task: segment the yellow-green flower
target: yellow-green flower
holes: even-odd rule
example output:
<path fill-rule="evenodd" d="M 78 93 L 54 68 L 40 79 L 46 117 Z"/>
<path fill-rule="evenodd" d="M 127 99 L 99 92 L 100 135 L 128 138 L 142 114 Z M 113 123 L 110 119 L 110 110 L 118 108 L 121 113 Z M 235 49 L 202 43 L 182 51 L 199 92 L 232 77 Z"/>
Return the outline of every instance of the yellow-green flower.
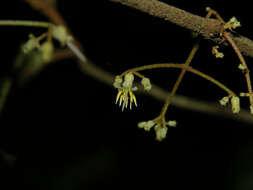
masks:
<path fill-rule="evenodd" d="M 114 87 L 118 89 L 118 93 L 116 97 L 116 105 L 119 101 L 119 106 L 122 106 L 122 111 L 126 108 L 128 107 L 128 103 L 130 105 L 130 109 L 132 109 L 133 102 L 137 107 L 137 103 L 136 98 L 133 92 L 137 90 L 137 87 L 133 87 L 134 75 L 131 73 L 127 73 L 124 77 L 124 81 L 122 85 L 122 81 L 119 76 L 116 76 L 114 83 Z"/>

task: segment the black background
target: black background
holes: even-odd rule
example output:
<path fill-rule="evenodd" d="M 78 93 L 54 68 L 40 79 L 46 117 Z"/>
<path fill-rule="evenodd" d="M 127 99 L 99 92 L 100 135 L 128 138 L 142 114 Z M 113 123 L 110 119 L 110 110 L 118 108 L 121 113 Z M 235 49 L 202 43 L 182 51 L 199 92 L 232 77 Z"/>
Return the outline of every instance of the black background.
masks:
<path fill-rule="evenodd" d="M 131 111 L 127 110 L 122 113 L 120 108 L 114 104 L 116 93 L 114 89 L 90 78 L 81 72 L 75 60 L 71 59 L 50 64 L 37 76 L 22 87 L 13 89 L 0 116 L 0 149 L 17 158 L 13 164 L 2 158 L 0 162 L 0 189 L 24 188 L 29 189 L 64 189 L 68 190 L 89 189 L 103 185 L 103 187 L 132 188 L 145 188 L 154 184 L 156 188 L 177 189 L 211 189 L 248 190 L 253 189 L 253 149 L 253 126 L 217 117 L 183 110 L 173 106 L 168 109 L 167 120 L 178 120 L 178 128 L 169 128 L 166 140 L 156 143 L 153 132 L 147 133 L 137 128 L 137 122 L 152 119 L 158 115 L 163 103 L 149 97 L 137 95 L 138 107 Z M 191 35 L 188 31 L 167 22 L 121 5 L 104 0 L 68 1 L 59 0 L 59 9 L 72 31 L 84 47 L 86 55 L 99 66 L 116 75 L 131 67 L 160 62 L 184 62 L 190 52 L 193 42 Z M 245 90 L 244 78 L 237 69 L 238 61 L 231 48 L 222 48 L 226 58 L 217 61 L 211 54 L 211 42 L 201 41 L 201 48 L 193 62 L 194 67 L 218 79 L 238 93 Z M 234 3 L 227 1 L 183 1 L 167 0 L 168 3 L 198 15 L 205 15 L 205 7 L 209 6 L 215 9 L 227 20 L 235 15 L 242 25 L 237 31 L 253 40 L 251 21 L 251 1 L 242 1 Z M 0 51 L 1 55 L 0 74 L 5 77 L 11 70 L 14 58 L 20 45 L 25 42 L 29 33 L 40 34 L 41 30 L 17 27 L 0 27 Z M 177 93 L 213 102 L 225 95 L 221 90 L 204 80 L 187 73 Z M 0 12 L 0 19 L 48 20 L 22 1 L 1 1 Z M 178 72 L 177 70 L 159 70 L 145 73 L 156 83 L 168 89 L 172 87 Z M 247 59 L 249 66 L 252 59 Z"/>

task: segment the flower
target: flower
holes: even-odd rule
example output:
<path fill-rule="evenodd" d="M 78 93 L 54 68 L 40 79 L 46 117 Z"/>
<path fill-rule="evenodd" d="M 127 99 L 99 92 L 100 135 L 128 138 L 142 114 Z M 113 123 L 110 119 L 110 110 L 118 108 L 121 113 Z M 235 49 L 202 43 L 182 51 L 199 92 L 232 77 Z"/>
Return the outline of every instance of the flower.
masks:
<path fill-rule="evenodd" d="M 251 104 L 250 107 L 250 114 L 253 114 L 253 106 Z"/>
<path fill-rule="evenodd" d="M 44 42 L 42 45 L 41 45 L 39 50 L 40 50 L 42 57 L 45 62 L 47 62 L 51 60 L 53 56 L 54 48 L 53 43 L 49 41 Z"/>
<path fill-rule="evenodd" d="M 120 76 L 116 76 L 114 81 L 113 86 L 116 88 L 121 88 L 122 78 Z"/>
<path fill-rule="evenodd" d="M 235 18 L 237 17 L 233 17 L 225 24 L 224 28 L 227 29 L 227 28 L 229 29 L 233 28 L 231 29 L 234 29 L 241 26 L 240 22 Z"/>
<path fill-rule="evenodd" d="M 137 105 L 137 103 L 136 98 L 133 92 L 137 90 L 137 87 L 133 87 L 134 75 L 131 73 L 127 73 L 124 77 L 124 82 L 122 80 L 119 76 L 116 76 L 115 79 L 113 86 L 118 89 L 118 93 L 116 97 L 116 105 L 119 101 L 119 106 L 122 106 L 122 110 L 123 112 L 124 108 L 127 108 L 129 101 L 130 103 L 130 109 L 132 109 L 132 104 L 134 103 L 136 107 Z M 123 82 L 123 84 L 121 83 Z"/>
<path fill-rule="evenodd" d="M 229 96 L 226 96 L 222 98 L 219 102 L 222 106 L 226 106 L 229 101 Z"/>
<path fill-rule="evenodd" d="M 147 121 L 145 121 L 138 123 L 138 127 L 141 128 L 142 128 L 146 131 L 150 131 L 150 129 L 156 124 L 151 120 L 149 121 L 145 122 Z"/>
<path fill-rule="evenodd" d="M 176 127 L 177 123 L 177 121 L 175 120 L 171 120 L 169 121 L 165 124 L 171 127 Z"/>
<path fill-rule="evenodd" d="M 216 58 L 223 58 L 224 56 L 224 54 L 223 53 L 218 51 L 219 46 L 215 46 L 213 47 L 212 48 L 212 54 L 215 55 Z"/>
<path fill-rule="evenodd" d="M 243 71 L 244 71 L 248 68 L 245 66 L 246 65 L 240 64 L 238 65 L 238 69 L 239 69 Z"/>
<path fill-rule="evenodd" d="M 142 129 L 142 128 L 146 131 L 151 131 L 149 130 L 153 127 L 156 134 L 156 140 L 161 141 L 165 139 L 167 134 L 168 128 L 167 126 L 172 127 L 176 127 L 177 123 L 177 121 L 175 120 L 170 120 L 166 122 L 165 119 L 161 119 L 160 117 L 157 118 L 152 120 L 139 122 L 137 127 Z"/>
<path fill-rule="evenodd" d="M 24 44 L 22 48 L 24 53 L 28 53 L 33 50 L 40 47 L 39 40 L 32 34 L 29 35 L 29 40 Z"/>
<path fill-rule="evenodd" d="M 53 27 L 52 36 L 61 43 L 62 47 L 63 46 L 69 41 L 73 39 L 72 38 L 69 34 L 68 36 L 67 30 L 64 26 L 58 25 L 60 26 L 55 26 Z"/>
<path fill-rule="evenodd" d="M 166 126 L 162 126 L 158 124 L 154 127 L 154 129 L 156 133 L 156 140 L 161 141 L 166 138 L 166 136 L 168 129 Z"/>
<path fill-rule="evenodd" d="M 232 96 L 231 101 L 232 108 L 232 112 L 236 114 L 239 113 L 240 109 L 240 101 L 239 97 L 235 96 Z"/>
<path fill-rule="evenodd" d="M 141 83 L 144 87 L 144 90 L 148 91 L 151 90 L 152 86 L 149 79 L 145 77 L 145 78 L 142 79 Z"/>

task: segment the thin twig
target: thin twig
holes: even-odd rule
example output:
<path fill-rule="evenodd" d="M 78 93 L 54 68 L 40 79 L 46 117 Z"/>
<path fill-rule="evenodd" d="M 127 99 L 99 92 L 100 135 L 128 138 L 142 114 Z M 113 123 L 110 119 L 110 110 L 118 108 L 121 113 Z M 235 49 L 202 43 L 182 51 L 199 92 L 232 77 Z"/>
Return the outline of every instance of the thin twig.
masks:
<path fill-rule="evenodd" d="M 49 27 L 51 23 L 47 22 L 39 21 L 35 21 L 19 20 L 0 20 L 0 26 L 21 26 L 36 27 L 47 28 Z"/>
<path fill-rule="evenodd" d="M 170 105 L 172 98 L 175 94 L 181 82 L 182 81 L 186 71 L 188 70 L 185 68 L 183 68 L 180 73 L 172 89 L 170 94 L 167 99 L 161 111 L 161 115 L 163 115 L 163 117 L 166 113 L 169 105 Z M 188 67 L 190 64 L 194 56 L 198 50 L 199 48 L 199 43 L 197 42 L 193 47 L 184 65 L 184 66 Z"/>
<path fill-rule="evenodd" d="M 250 95 L 249 96 L 250 106 L 253 107 L 253 101 L 252 90 L 251 81 L 249 73 L 249 70 L 245 60 L 241 53 L 239 49 L 230 36 L 228 32 L 224 32 L 223 35 L 225 38 L 230 44 L 234 50 L 243 66 L 246 69 L 244 69 L 246 81 L 248 90 Z"/>
<path fill-rule="evenodd" d="M 132 68 L 124 72 L 125 73 L 127 73 L 133 71 L 138 71 L 136 72 L 147 70 L 153 69 L 168 68 L 178 68 L 183 70 L 184 72 L 187 71 L 191 72 L 211 82 L 219 87 L 228 93 L 229 96 L 235 96 L 235 93 L 227 87 L 215 79 L 210 76 L 199 71 L 193 68 L 186 65 L 187 64 L 182 64 L 164 63 L 158 63 L 160 64 L 155 64 L 140 66 L 141 67 Z M 194 49 L 193 52 L 193 54 L 195 50 L 196 52 L 196 49 Z"/>

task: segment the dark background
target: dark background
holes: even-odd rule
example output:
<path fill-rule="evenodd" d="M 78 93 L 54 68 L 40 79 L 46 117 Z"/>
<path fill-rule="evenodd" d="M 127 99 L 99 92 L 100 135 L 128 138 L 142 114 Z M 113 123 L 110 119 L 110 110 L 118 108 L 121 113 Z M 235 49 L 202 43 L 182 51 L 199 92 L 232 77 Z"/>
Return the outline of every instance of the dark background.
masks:
<path fill-rule="evenodd" d="M 90 78 L 81 72 L 75 60 L 69 59 L 48 65 L 39 75 L 24 85 L 12 89 L 0 118 L 0 149 L 6 156 L 0 156 L 0 190 L 6 190 L 14 188 L 68 190 L 90 189 L 95 187 L 140 188 L 145 188 L 153 185 L 157 188 L 176 189 L 210 189 L 249 190 L 253 189 L 253 126 L 227 119 L 179 109 L 173 106 L 168 109 L 167 120 L 178 120 L 178 128 L 169 128 L 166 140 L 157 142 L 153 131 L 148 133 L 138 129 L 137 122 L 152 119 L 158 115 L 163 103 L 149 97 L 137 95 L 138 107 L 131 111 L 127 110 L 122 113 L 120 108 L 114 104 L 116 93 L 114 89 Z M 104 0 L 68 1 L 59 0 L 59 9 L 74 34 L 83 45 L 87 56 L 98 65 L 108 71 L 118 74 L 129 68 L 160 62 L 174 62 L 181 63 L 186 60 L 194 41 L 188 31 L 167 22 L 121 5 Z M 226 57 L 220 61 L 211 55 L 211 42 L 201 41 L 201 48 L 193 62 L 194 67 L 218 79 L 238 93 L 245 90 L 244 76 L 237 70 L 238 61 L 231 48 L 221 48 Z M 209 6 L 215 9 L 227 20 L 236 15 L 242 26 L 237 31 L 253 40 L 253 30 L 251 26 L 251 5 L 249 1 L 242 1 L 235 3 L 224 1 L 189 1 L 167 0 L 168 3 L 198 15 L 205 15 L 205 7 Z M 17 27 L 0 27 L 0 51 L 1 55 L 0 74 L 4 77 L 11 73 L 14 59 L 20 45 L 26 41 L 29 33 L 40 34 L 41 30 Z M 225 95 L 221 90 L 204 80 L 187 73 L 178 92 L 187 96 L 214 102 Z M 22 1 L 1 1 L 0 12 L 0 19 L 48 20 Z M 179 72 L 175 70 L 159 70 L 145 73 L 153 81 L 168 89 L 172 87 L 174 81 Z M 247 59 L 249 66 L 252 59 Z"/>

